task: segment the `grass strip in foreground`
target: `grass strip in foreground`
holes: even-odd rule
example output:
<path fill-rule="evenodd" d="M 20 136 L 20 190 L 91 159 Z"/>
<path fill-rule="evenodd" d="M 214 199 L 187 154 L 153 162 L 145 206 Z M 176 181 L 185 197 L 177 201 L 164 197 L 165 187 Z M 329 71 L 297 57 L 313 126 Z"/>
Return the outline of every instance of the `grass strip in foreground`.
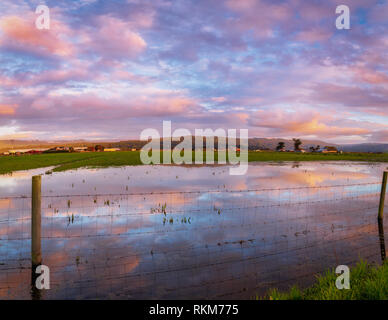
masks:
<path fill-rule="evenodd" d="M 328 271 L 327 273 L 318 277 L 316 283 L 312 286 L 306 289 L 302 290 L 295 286 L 291 288 L 288 292 L 281 292 L 276 289 L 270 290 L 268 294 L 260 299 L 279 300 L 388 300 L 388 260 L 381 266 L 373 266 L 364 261 L 360 261 L 356 266 L 350 269 L 350 289 L 337 289 L 335 284 L 338 276 L 333 270 Z"/>

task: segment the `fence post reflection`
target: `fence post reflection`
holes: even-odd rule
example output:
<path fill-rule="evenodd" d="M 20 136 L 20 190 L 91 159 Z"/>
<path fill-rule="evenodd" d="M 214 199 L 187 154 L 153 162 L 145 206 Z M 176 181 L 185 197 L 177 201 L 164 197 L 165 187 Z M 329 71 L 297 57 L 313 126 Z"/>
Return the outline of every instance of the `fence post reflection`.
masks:
<path fill-rule="evenodd" d="M 40 300 L 41 298 L 41 290 L 39 290 L 36 286 L 36 281 L 39 275 L 34 271 L 36 271 L 36 267 L 32 266 L 31 271 L 31 287 L 30 292 L 32 301 L 33 300 Z"/>

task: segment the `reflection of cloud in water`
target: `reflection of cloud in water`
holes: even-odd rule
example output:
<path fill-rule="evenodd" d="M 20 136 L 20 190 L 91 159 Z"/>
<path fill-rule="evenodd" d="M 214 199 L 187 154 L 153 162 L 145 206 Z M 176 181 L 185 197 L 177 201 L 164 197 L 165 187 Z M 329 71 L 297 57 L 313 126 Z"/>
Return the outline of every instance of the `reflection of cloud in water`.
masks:
<path fill-rule="evenodd" d="M 0 209 L 11 209 L 15 207 L 11 206 L 12 204 L 11 199 L 0 199 Z"/>
<path fill-rule="evenodd" d="M 357 166 L 351 173 L 346 170 L 342 170 L 344 166 L 332 167 L 334 166 L 303 167 L 290 169 L 289 167 L 280 167 L 278 171 L 274 174 L 270 172 L 264 176 L 254 178 L 255 175 L 249 179 L 261 186 L 265 182 L 267 187 L 271 187 L 278 188 L 290 186 L 313 187 L 323 185 L 338 184 L 343 184 L 350 183 L 350 181 L 364 181 L 373 178 L 373 175 L 366 173 L 357 171 Z"/>
<path fill-rule="evenodd" d="M 319 163 L 319 162 L 310 163 L 302 162 L 298 168 L 293 168 L 293 163 L 284 163 L 280 165 L 272 163 L 249 163 L 249 174 L 244 176 L 229 176 L 229 166 L 206 167 L 154 166 L 134 166 L 115 168 L 93 169 L 83 169 L 61 172 L 55 172 L 50 175 L 44 175 L 42 187 L 44 195 L 54 195 L 128 193 L 142 193 L 180 191 L 209 190 L 265 188 L 269 187 L 314 186 L 324 183 L 345 183 L 349 181 L 364 181 L 369 179 L 380 178 L 381 172 L 385 169 L 385 164 L 371 165 L 352 163 L 342 163 L 336 164 L 328 162 Z M 1 176 L 0 181 L 10 181 L 14 186 L 10 189 L 4 190 L 3 195 L 14 195 L 29 194 L 31 186 L 30 177 L 32 173 L 28 172 L 16 173 L 12 176 Z M 32 170 L 35 174 L 38 170 Z"/>
<path fill-rule="evenodd" d="M 300 276 L 302 271 L 316 273 L 319 268 L 333 267 L 339 258 L 343 264 L 375 250 L 375 209 L 378 199 L 375 185 L 320 189 L 257 191 L 229 193 L 224 190 L 277 189 L 360 183 L 380 180 L 384 165 L 345 165 L 301 163 L 300 168 L 292 168 L 292 163 L 280 166 L 265 164 L 251 165 L 248 176 L 230 177 L 226 167 L 196 168 L 166 167 L 132 167 L 97 170 L 81 170 L 43 176 L 42 229 L 43 260 L 52 270 L 53 288 L 43 298 L 211 298 L 228 296 L 248 298 L 260 288 L 265 289 L 265 283 L 275 283 Z M 21 260 L 24 268 L 30 263 L 29 219 L 31 199 L 0 200 L 0 220 L 7 220 L 0 227 L 0 263 L 0 288 L 8 285 L 11 290 L 0 289 L 0 297 L 29 298 L 29 271 L 20 267 Z M 21 192 L 30 188 L 30 179 L 14 177 L 15 190 Z M 144 191 L 151 194 L 138 195 L 92 196 L 98 193 L 140 193 Z M 157 192 L 190 191 L 215 190 L 219 192 L 168 193 L 162 194 Z M 165 204 L 166 214 L 155 209 Z M 55 194 L 68 194 L 70 197 L 50 197 Z M 91 194 L 91 196 L 71 196 L 71 194 Z M 343 199 L 350 196 L 356 196 L 355 200 Z M 14 238 L 28 239 L 10 241 Z"/>

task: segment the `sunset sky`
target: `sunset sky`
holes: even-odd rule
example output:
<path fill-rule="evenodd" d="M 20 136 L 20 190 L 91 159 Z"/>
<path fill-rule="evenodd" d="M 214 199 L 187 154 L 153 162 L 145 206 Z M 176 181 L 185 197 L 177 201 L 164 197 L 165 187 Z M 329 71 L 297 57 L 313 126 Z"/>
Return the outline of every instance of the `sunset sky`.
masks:
<path fill-rule="evenodd" d="M 340 143 L 388 142 L 388 2 L 380 0 L 187 0 L 57 1 L 0 0 L 0 139 L 104 139 L 138 139 L 143 129 L 154 128 L 161 130 L 162 120 L 171 120 L 174 128 L 237 128 L 248 128 L 250 137 L 270 137 L 318 139 Z M 337 30 L 335 8 L 341 4 L 349 5 L 351 12 L 351 30 Z M 50 8 L 51 30 L 37 30 L 35 8 L 40 4 L 45 4 Z"/>

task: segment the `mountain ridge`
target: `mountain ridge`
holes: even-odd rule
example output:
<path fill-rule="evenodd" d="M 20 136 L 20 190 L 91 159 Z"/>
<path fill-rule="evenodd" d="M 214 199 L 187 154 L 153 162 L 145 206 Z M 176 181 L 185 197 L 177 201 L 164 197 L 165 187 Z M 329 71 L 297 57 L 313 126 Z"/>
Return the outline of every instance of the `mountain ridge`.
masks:
<path fill-rule="evenodd" d="M 12 149 L 35 148 L 49 148 L 57 146 L 94 146 L 98 144 L 108 147 L 135 148 L 139 149 L 148 142 L 136 139 L 105 141 L 93 141 L 81 139 L 73 140 L 43 141 L 45 140 L 9 140 L 0 140 L 0 151 L 3 152 Z M 334 146 L 345 152 L 388 152 L 388 143 L 372 143 L 350 144 L 341 144 L 329 143 L 322 140 L 317 140 L 301 139 L 303 143 L 301 147 L 307 150 L 311 147 L 316 147 L 319 145 L 321 148 L 327 146 Z M 249 139 L 248 145 L 250 150 L 263 150 L 267 149 L 271 150 L 275 150 L 279 142 L 284 142 L 286 150 L 294 150 L 294 144 L 291 139 L 273 138 L 261 138 L 255 137 Z M 174 141 L 173 146 L 179 143 Z M 214 141 L 218 141 L 216 137 Z"/>

